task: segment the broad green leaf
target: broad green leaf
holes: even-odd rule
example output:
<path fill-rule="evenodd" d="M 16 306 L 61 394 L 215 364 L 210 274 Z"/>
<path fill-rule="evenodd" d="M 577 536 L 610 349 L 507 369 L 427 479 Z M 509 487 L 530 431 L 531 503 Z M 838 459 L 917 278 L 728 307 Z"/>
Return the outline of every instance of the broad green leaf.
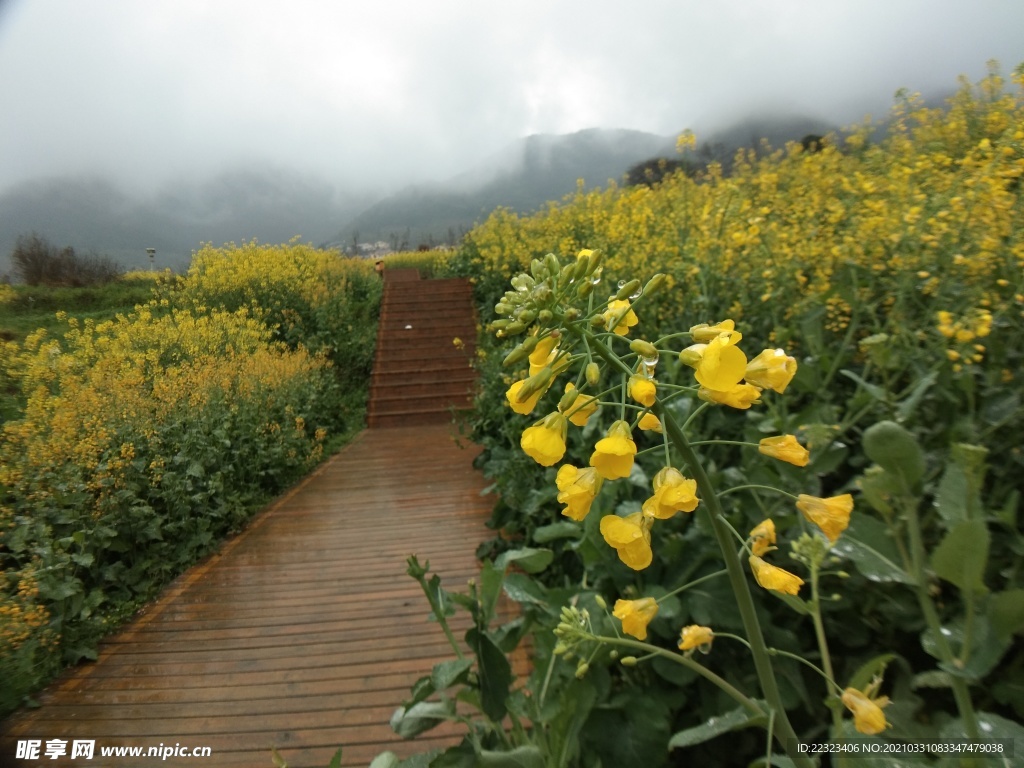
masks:
<path fill-rule="evenodd" d="M 853 561 L 862 575 L 874 582 L 893 582 L 912 584 L 914 579 L 900 566 L 901 559 L 897 548 L 889 534 L 888 527 L 882 522 L 869 516 L 855 514 L 851 519 L 850 525 L 833 546 L 833 552 Z"/>
<path fill-rule="evenodd" d="M 938 373 L 934 371 L 929 373 L 916 383 L 910 394 L 896 407 L 896 414 L 899 420 L 904 422 L 908 420 L 913 413 L 926 391 L 934 384 L 938 377 Z"/>
<path fill-rule="evenodd" d="M 537 747 L 532 745 L 524 745 L 507 752 L 501 752 L 482 750 L 477 757 L 477 765 L 481 768 L 545 768 L 545 763 L 543 755 Z"/>
<path fill-rule="evenodd" d="M 986 470 L 985 461 L 988 449 L 968 444 L 955 444 L 951 450 L 951 456 L 940 482 L 936 502 L 940 515 L 949 522 L 979 517 L 981 510 L 980 489 L 983 483 Z"/>
<path fill-rule="evenodd" d="M 670 734 L 669 711 L 664 699 L 641 689 L 633 689 L 614 696 L 605 704 L 593 710 L 582 729 L 580 739 L 589 754 L 600 756 L 601 763 L 606 766 L 646 766 L 659 765 L 665 760 L 665 744 Z M 593 760 L 583 760 L 582 764 L 593 764 Z"/>
<path fill-rule="evenodd" d="M 670 738 L 669 749 L 687 747 L 699 744 L 726 733 L 744 728 L 763 725 L 767 722 L 767 717 L 763 715 L 755 715 L 742 706 L 723 715 L 709 718 L 706 722 L 701 725 L 678 732 Z"/>
<path fill-rule="evenodd" d="M 389 751 L 380 754 L 375 757 L 370 764 L 368 768 L 397 768 L 400 764 L 400 760 L 395 753 Z"/>
<path fill-rule="evenodd" d="M 525 574 L 512 573 L 505 577 L 503 586 L 505 593 L 513 600 L 520 603 L 531 603 L 547 607 L 548 601 L 544 587 Z"/>
<path fill-rule="evenodd" d="M 931 566 L 939 577 L 953 584 L 964 591 L 982 592 L 985 588 L 983 577 L 987 562 L 990 543 L 990 536 L 986 523 L 981 520 L 961 520 L 953 525 L 933 552 L 931 558 Z"/>
<path fill-rule="evenodd" d="M 511 667 L 505 655 L 489 636 L 472 627 L 466 634 L 466 640 L 477 656 L 480 693 L 482 711 L 493 721 L 498 722 L 503 719 L 507 711 L 507 699 L 512 678 Z"/>
<path fill-rule="evenodd" d="M 982 739 L 1013 739 L 1016 748 L 1024 747 L 1024 726 L 995 714 L 984 712 L 977 712 L 977 718 Z M 947 739 L 968 739 L 965 726 L 962 719 L 958 718 L 945 724 L 940 730 L 940 737 Z M 1020 753 L 1015 753 L 1014 758 L 1020 758 Z"/>
<path fill-rule="evenodd" d="M 858 480 L 858 484 L 863 496 L 873 508 L 887 518 L 891 518 L 894 514 L 893 497 L 901 493 L 900 479 L 889 473 L 880 466 L 872 465 L 866 469 L 864 473 Z"/>
<path fill-rule="evenodd" d="M 935 638 L 930 629 L 926 629 L 921 635 L 922 648 L 929 654 L 940 661 L 939 668 L 951 675 L 969 680 L 978 680 L 986 676 L 996 667 L 1011 644 L 1011 637 L 1000 637 L 991 627 L 987 618 L 983 613 L 974 617 L 971 634 L 971 646 L 966 658 L 966 664 L 961 664 L 960 660 L 963 656 L 964 633 L 962 621 L 958 620 L 941 627 L 941 631 L 956 661 L 950 664 L 941 662 L 942 655 Z"/>
<path fill-rule="evenodd" d="M 988 612 L 990 623 L 997 634 L 1006 637 L 1016 633 L 1024 633 L 1024 589 L 1013 589 L 993 594 L 989 597 Z"/>
<path fill-rule="evenodd" d="M 911 488 L 923 477 L 925 470 L 924 454 L 917 440 L 912 433 L 897 423 L 890 421 L 881 421 L 868 428 L 863 435 L 862 446 L 865 453 L 871 460 L 887 471 L 903 478 L 907 489 Z"/>
<path fill-rule="evenodd" d="M 579 524 L 571 521 L 561 521 L 555 523 L 539 527 L 533 532 L 533 542 L 540 544 L 544 544 L 556 540 L 567 538 L 577 538 L 582 535 L 582 530 Z"/>
<path fill-rule="evenodd" d="M 912 689 L 925 688 L 942 688 L 951 687 L 953 679 L 949 673 L 941 670 L 932 670 L 915 675 L 912 679 L 911 684 Z"/>
<path fill-rule="evenodd" d="M 479 623 L 485 626 L 489 624 L 494 616 L 498 600 L 500 596 L 505 575 L 505 567 L 486 561 L 481 569 L 480 576 L 479 598 L 482 612 L 482 616 L 478 619 Z"/>
<path fill-rule="evenodd" d="M 968 518 L 968 480 L 960 466 L 955 462 L 951 460 L 947 465 L 940 482 L 936 498 L 936 507 L 941 517 L 948 522 L 954 522 Z"/>
<path fill-rule="evenodd" d="M 433 687 L 436 691 L 443 691 L 455 683 L 471 668 L 473 663 L 471 659 L 453 659 L 436 664 L 433 668 L 431 676 L 431 680 Z"/>
<path fill-rule="evenodd" d="M 453 701 L 443 702 L 421 702 L 408 709 L 401 707 L 395 711 L 390 721 L 391 726 L 396 733 L 403 738 L 408 739 L 433 728 L 455 714 Z"/>
<path fill-rule="evenodd" d="M 536 573 L 545 569 L 553 561 L 553 553 L 550 549 L 522 548 L 515 550 L 510 550 L 499 555 L 495 562 L 495 566 L 500 569 L 505 569 L 513 564 L 528 573 Z"/>

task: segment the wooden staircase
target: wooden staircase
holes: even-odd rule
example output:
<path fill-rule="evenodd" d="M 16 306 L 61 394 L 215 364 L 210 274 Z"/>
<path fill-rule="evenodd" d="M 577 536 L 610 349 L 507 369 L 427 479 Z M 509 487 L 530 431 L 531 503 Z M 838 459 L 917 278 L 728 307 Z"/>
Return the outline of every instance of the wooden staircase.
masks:
<path fill-rule="evenodd" d="M 386 270 L 374 366 L 371 378 L 368 423 L 369 428 L 409 426 L 439 423 L 450 420 L 453 410 L 470 408 L 475 377 L 471 362 L 475 349 L 476 326 L 472 303 L 472 287 L 465 279 L 423 280 L 416 269 Z M 461 340 L 461 346 L 453 343 L 456 338 Z"/>

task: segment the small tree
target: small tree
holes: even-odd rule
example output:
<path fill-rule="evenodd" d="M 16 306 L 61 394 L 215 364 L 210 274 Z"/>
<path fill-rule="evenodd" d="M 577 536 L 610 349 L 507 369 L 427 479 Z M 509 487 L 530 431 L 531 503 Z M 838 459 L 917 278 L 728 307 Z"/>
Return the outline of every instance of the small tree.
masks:
<path fill-rule="evenodd" d="M 66 286 L 79 287 L 107 283 L 116 279 L 123 271 L 121 267 L 107 257 L 94 254 L 80 257 L 70 245 L 60 249 L 52 245 L 44 238 L 34 232 L 28 236 L 19 236 L 11 255 L 14 274 L 29 285 Z"/>

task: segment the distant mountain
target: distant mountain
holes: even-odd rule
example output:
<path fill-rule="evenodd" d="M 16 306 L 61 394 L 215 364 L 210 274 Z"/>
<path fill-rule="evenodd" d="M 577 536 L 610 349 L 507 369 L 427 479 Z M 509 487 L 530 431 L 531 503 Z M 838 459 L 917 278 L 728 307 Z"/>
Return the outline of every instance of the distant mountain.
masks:
<path fill-rule="evenodd" d="M 674 139 L 638 131 L 589 129 L 568 135 L 539 134 L 522 139 L 478 166 L 443 183 L 410 187 L 378 202 L 357 216 L 332 239 L 332 244 L 347 245 L 355 240 L 366 241 L 404 239 L 411 248 L 429 239 L 439 243 L 485 219 L 496 207 L 505 206 L 526 214 L 575 191 L 579 178 L 587 188 L 603 186 L 610 180 L 619 181 L 631 165 L 654 156 L 674 154 Z"/>
<path fill-rule="evenodd" d="M 675 136 L 667 137 L 638 131 L 590 129 L 567 135 L 533 135 L 522 140 L 473 169 L 440 184 L 412 186 L 378 202 L 358 215 L 329 241 L 331 245 L 346 248 L 357 242 L 388 241 L 394 246 L 415 247 L 422 242 L 446 243 L 486 218 L 497 206 L 507 207 L 526 215 L 575 191 L 580 178 L 587 189 L 606 185 L 610 179 L 620 183 L 631 166 L 656 157 L 676 158 Z M 707 136 L 691 159 L 698 163 L 715 159 L 728 166 L 735 151 L 741 146 L 757 146 L 763 137 L 775 148 L 810 134 L 826 134 L 836 127 L 822 121 L 799 117 L 764 117 L 745 120 Z"/>
<path fill-rule="evenodd" d="M 329 183 L 316 178 L 276 168 L 233 169 L 206 181 L 184 181 L 168 185 L 150 197 L 133 196 L 106 179 L 95 177 L 71 177 L 34 180 L 0 193 L 0 275 L 9 270 L 9 256 L 19 235 L 37 233 L 57 247 L 72 246 L 79 253 L 97 252 L 129 268 L 150 267 L 145 248 L 156 248 L 156 266 L 180 269 L 188 265 L 192 252 L 204 242 L 219 244 L 257 239 L 262 242 L 280 243 L 299 235 L 309 242 L 320 242 L 336 230 L 338 222 L 350 218 L 367 202 L 337 193 Z"/>

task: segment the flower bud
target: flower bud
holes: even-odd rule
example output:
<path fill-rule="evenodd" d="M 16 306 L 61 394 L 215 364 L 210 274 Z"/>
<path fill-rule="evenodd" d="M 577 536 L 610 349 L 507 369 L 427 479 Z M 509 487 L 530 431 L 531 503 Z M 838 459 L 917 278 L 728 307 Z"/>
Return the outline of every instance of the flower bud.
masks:
<path fill-rule="evenodd" d="M 617 301 L 622 301 L 631 297 L 640 287 L 640 280 L 634 279 L 629 281 L 620 288 L 619 289 L 614 298 Z"/>
<path fill-rule="evenodd" d="M 578 289 L 578 295 L 582 298 L 589 296 L 592 292 L 594 287 L 593 284 L 588 281 L 583 281 L 585 282 L 580 283 Z"/>
<path fill-rule="evenodd" d="M 523 385 L 518 392 L 516 400 L 521 403 L 525 402 L 535 393 L 545 388 L 553 376 L 553 369 L 549 366 L 545 366 L 541 371 L 525 380 Z"/>
<path fill-rule="evenodd" d="M 582 679 L 586 674 L 589 670 L 589 664 L 586 662 L 581 662 L 578 666 L 575 675 L 577 679 Z"/>
<path fill-rule="evenodd" d="M 527 327 L 524 323 L 517 321 L 511 321 L 504 329 L 505 335 L 516 335 L 525 331 Z"/>
<path fill-rule="evenodd" d="M 627 656 L 620 659 L 620 664 L 627 667 L 634 667 L 638 664 L 638 659 L 634 656 Z"/>
<path fill-rule="evenodd" d="M 599 607 L 606 611 L 607 608 L 607 604 L 603 597 L 598 593 L 595 597 L 595 601 Z"/>
<path fill-rule="evenodd" d="M 585 369 L 585 377 L 589 386 L 596 387 L 600 382 L 600 366 L 595 362 L 589 362 Z"/>
<path fill-rule="evenodd" d="M 573 279 L 578 280 L 589 272 L 589 265 L 591 252 L 585 253 L 582 252 L 577 258 L 573 274 Z"/>
<path fill-rule="evenodd" d="M 564 316 L 565 320 L 570 322 L 575 320 L 579 318 L 580 314 L 580 310 L 574 307 L 570 307 L 564 311 Z"/>
<path fill-rule="evenodd" d="M 637 339 L 630 342 L 630 349 L 642 358 L 656 358 L 659 354 L 657 348 L 649 342 Z"/>
<path fill-rule="evenodd" d="M 546 276 L 546 272 L 544 268 L 544 263 L 538 259 L 532 259 L 530 267 L 530 271 L 534 278 L 541 281 Z"/>
<path fill-rule="evenodd" d="M 606 320 L 603 314 L 597 314 L 592 317 L 590 321 L 591 326 L 596 329 L 603 328 L 606 324 Z"/>
<path fill-rule="evenodd" d="M 561 269 L 561 265 L 557 256 L 552 253 L 548 253 L 545 257 L 544 261 L 548 276 L 549 275 L 558 275 Z"/>
<path fill-rule="evenodd" d="M 538 337 L 534 336 L 529 336 L 506 356 L 503 361 L 503 366 L 508 366 L 516 363 L 526 358 L 532 353 L 538 342 Z"/>
<path fill-rule="evenodd" d="M 576 400 L 579 394 L 578 390 L 570 385 L 558 403 L 558 410 L 564 412 L 568 411 L 572 406 Z"/>
<path fill-rule="evenodd" d="M 644 289 L 644 294 L 658 290 L 665 281 L 666 277 L 663 273 L 657 273 L 649 280 Z"/>
<path fill-rule="evenodd" d="M 537 302 L 542 304 L 550 301 L 552 294 L 551 290 L 547 283 L 543 283 L 534 288 L 532 294 L 532 298 Z"/>
<path fill-rule="evenodd" d="M 519 321 L 528 324 L 532 323 L 538 313 L 533 309 L 526 309 L 520 311 L 516 318 Z"/>
<path fill-rule="evenodd" d="M 499 315 L 507 315 L 512 311 L 513 307 L 507 303 L 503 302 L 500 302 L 495 305 L 495 313 Z"/>
<path fill-rule="evenodd" d="M 537 318 L 540 323 L 545 325 L 551 322 L 554 317 L 553 313 L 549 310 L 546 309 L 539 312 Z"/>

